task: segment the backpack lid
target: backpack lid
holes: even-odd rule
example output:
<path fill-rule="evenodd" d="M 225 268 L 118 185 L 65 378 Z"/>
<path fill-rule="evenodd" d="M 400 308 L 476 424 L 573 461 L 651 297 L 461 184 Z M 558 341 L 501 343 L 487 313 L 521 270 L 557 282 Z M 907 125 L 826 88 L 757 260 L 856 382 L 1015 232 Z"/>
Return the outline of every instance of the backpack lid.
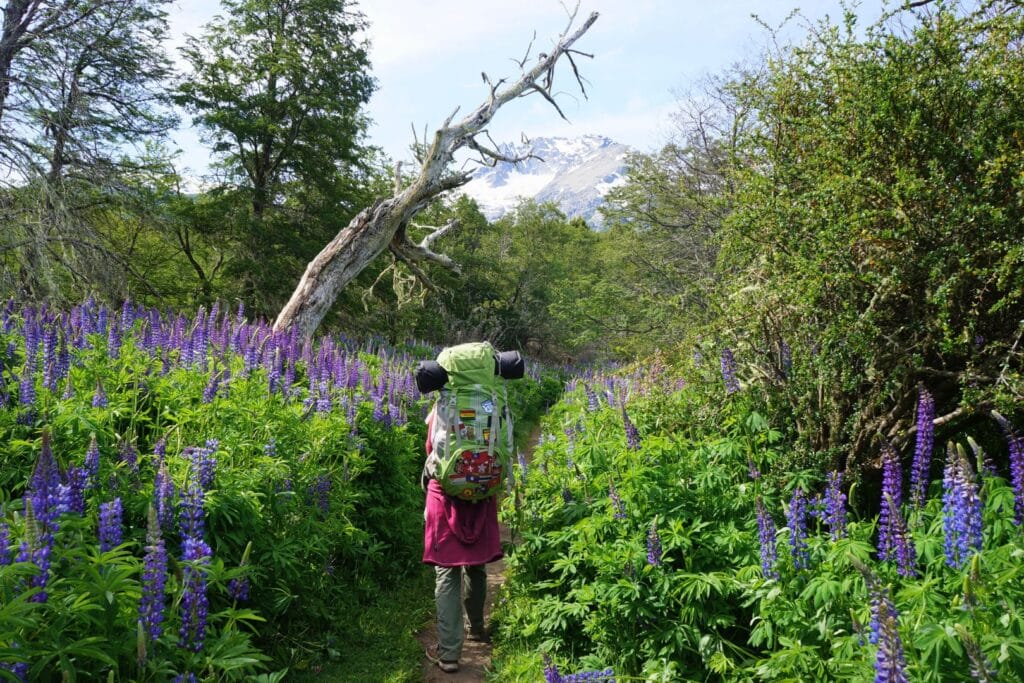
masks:
<path fill-rule="evenodd" d="M 446 348 L 438 355 L 437 362 L 448 374 L 450 381 L 455 384 L 477 384 L 488 386 L 495 384 L 496 364 L 496 352 L 489 342 L 472 342 Z"/>

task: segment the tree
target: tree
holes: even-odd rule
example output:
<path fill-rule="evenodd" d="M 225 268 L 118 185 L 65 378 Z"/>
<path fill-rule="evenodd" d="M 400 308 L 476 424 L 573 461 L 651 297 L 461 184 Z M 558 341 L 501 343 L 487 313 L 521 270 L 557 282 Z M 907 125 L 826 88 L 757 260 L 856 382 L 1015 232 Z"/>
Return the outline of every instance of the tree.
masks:
<path fill-rule="evenodd" d="M 202 129 L 224 173 L 221 192 L 233 193 L 249 207 L 237 216 L 236 237 L 237 257 L 230 270 L 248 282 L 246 295 L 250 300 L 290 285 L 297 271 L 340 226 L 327 216 L 342 214 L 346 222 L 355 212 L 344 208 L 364 198 L 357 181 L 370 167 L 368 152 L 361 145 L 368 122 L 362 110 L 376 86 L 370 74 L 365 42 L 358 37 L 366 22 L 350 0 L 225 0 L 226 15 L 215 18 L 198 38 L 190 38 L 182 52 L 193 71 L 179 88 L 178 98 Z M 266 278 L 278 275 L 286 278 L 280 282 Z"/>
<path fill-rule="evenodd" d="M 193 72 L 180 88 L 179 100 L 195 115 L 195 122 L 204 128 L 227 172 L 251 194 L 252 213 L 259 219 L 280 197 L 284 184 L 292 179 L 327 191 L 346 165 L 356 164 L 361 150 L 358 143 L 368 123 L 361 110 L 374 90 L 365 44 L 356 38 L 365 27 L 363 16 L 353 10 L 350 0 L 226 0 L 223 4 L 228 13 L 207 25 L 202 38 L 190 38 L 183 53 Z"/>
<path fill-rule="evenodd" d="M 503 105 L 514 99 L 538 92 L 561 113 L 553 94 L 555 67 L 562 56 L 567 57 L 582 90 L 582 83 L 572 55 L 581 53 L 571 48 L 598 18 L 595 12 L 571 33 L 577 13 L 573 10 L 567 26 L 549 53 L 540 53 L 534 66 L 526 68 L 529 53 L 520 63 L 521 76 L 506 86 L 504 78 L 494 83 L 484 73 L 483 78 L 490 90 L 488 98 L 466 117 L 455 123 L 456 109 L 421 150 L 419 172 L 408 186 L 402 187 L 397 173 L 395 192 L 390 196 L 379 200 L 355 216 L 308 265 L 289 301 L 279 313 L 275 322 L 276 330 L 297 325 L 302 335 L 308 337 L 315 331 L 342 289 L 384 250 L 388 249 L 424 281 L 430 282 L 418 264 L 430 260 L 450 268 L 456 266 L 448 256 L 433 251 L 434 242 L 458 225 L 450 223 L 433 231 L 415 245 L 408 237 L 407 230 L 413 217 L 436 197 L 469 181 L 470 173 L 448 171 L 456 152 L 464 148 L 476 151 L 483 160 L 517 162 L 527 157 L 511 158 L 480 142 L 477 137 L 486 133 L 486 126 Z"/>
<path fill-rule="evenodd" d="M 97 0 L 78 2 L 12 2 L 5 6 L 3 44 L 0 48 L 0 87 L 4 158 L 14 182 L 23 186 L 12 193 L 5 221 L 10 225 L 8 246 L 21 257 L 20 280 L 27 293 L 38 298 L 52 296 L 67 277 L 85 286 L 119 281 L 132 264 L 120 254 L 118 242 L 108 239 L 101 221 L 111 214 L 96 210 L 110 204 L 131 174 L 139 170 L 145 142 L 159 139 L 176 121 L 166 108 L 163 82 L 172 70 L 161 45 L 166 32 L 165 0 Z"/>
<path fill-rule="evenodd" d="M 851 27 L 820 26 L 804 45 L 784 52 L 731 86 L 734 94 L 756 122 L 739 143 L 748 162 L 736 167 L 733 210 L 724 222 L 719 267 L 728 276 L 721 331 L 742 345 L 747 359 L 770 361 L 785 341 L 792 350 L 793 373 L 782 381 L 807 450 L 834 456 L 851 467 L 871 456 L 876 438 L 899 440 L 911 432 L 919 384 L 933 393 L 941 425 L 993 406 L 1012 410 L 1024 397 L 1024 202 L 1019 188 L 1024 156 L 1019 124 L 1024 108 L 1024 59 L 1020 49 L 1024 12 L 1018 3 L 996 1 L 968 13 L 936 5 L 900 25 L 878 24 L 862 38 Z"/>

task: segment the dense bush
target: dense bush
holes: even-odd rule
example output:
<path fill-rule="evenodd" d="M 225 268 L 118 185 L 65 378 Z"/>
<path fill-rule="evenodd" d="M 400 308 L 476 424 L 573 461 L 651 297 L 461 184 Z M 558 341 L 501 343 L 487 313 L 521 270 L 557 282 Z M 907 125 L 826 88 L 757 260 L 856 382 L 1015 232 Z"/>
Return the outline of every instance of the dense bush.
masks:
<path fill-rule="evenodd" d="M 925 436 L 914 457 L 900 458 L 893 448 L 883 448 L 887 474 L 881 494 L 866 480 L 852 486 L 856 474 L 794 470 L 788 456 L 793 434 L 773 429 L 758 411 L 765 403 L 753 390 L 738 390 L 727 362 L 727 389 L 693 372 L 682 389 L 651 365 L 635 379 L 584 380 L 545 418 L 546 435 L 521 473 L 523 498 L 504 511 L 523 540 L 509 562 L 510 576 L 499 617 L 503 641 L 498 673 L 507 680 L 540 675 L 540 650 L 566 669 L 613 667 L 617 674 L 653 680 L 868 680 L 876 667 L 906 668 L 912 680 L 1019 680 L 1024 673 L 1023 557 L 1024 455 L 1019 435 L 991 455 L 971 451 L 963 434 L 933 455 Z M 921 499 L 911 495 L 919 478 L 903 471 L 931 471 L 927 461 L 946 459 L 944 482 L 925 480 Z"/>

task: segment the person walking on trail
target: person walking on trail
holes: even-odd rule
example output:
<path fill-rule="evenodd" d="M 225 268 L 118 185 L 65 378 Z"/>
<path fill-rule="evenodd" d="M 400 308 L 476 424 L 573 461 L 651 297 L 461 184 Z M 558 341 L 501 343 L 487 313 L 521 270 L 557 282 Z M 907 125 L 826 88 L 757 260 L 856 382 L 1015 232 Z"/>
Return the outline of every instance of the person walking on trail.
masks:
<path fill-rule="evenodd" d="M 511 486 L 510 458 L 513 446 L 513 430 L 504 379 L 517 379 L 523 376 L 523 361 L 517 352 L 497 353 L 488 342 L 464 344 L 444 349 L 435 361 L 421 362 L 415 376 L 421 392 L 441 391 L 427 418 L 426 460 L 420 480 L 426 491 L 423 562 L 434 566 L 438 643 L 427 650 L 428 657 L 444 672 L 458 672 L 465 634 L 464 612 L 470 640 L 487 641 L 489 637 L 483 617 L 487 585 L 486 565 L 503 557 L 497 511 L 497 496 L 504 478 Z"/>

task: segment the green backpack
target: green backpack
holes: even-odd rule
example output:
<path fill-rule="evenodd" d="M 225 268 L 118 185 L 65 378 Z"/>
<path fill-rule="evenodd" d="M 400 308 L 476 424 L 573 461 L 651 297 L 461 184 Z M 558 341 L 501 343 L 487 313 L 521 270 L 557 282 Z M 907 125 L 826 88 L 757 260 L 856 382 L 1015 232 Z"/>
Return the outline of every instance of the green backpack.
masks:
<path fill-rule="evenodd" d="M 448 382 L 441 390 L 435 409 L 436 413 L 431 436 L 432 451 L 425 466 L 428 476 L 437 480 L 446 495 L 470 501 L 480 501 L 495 495 L 500 489 L 502 479 L 510 470 L 513 447 L 513 426 L 508 407 L 506 385 L 496 371 L 498 358 L 495 349 L 487 342 L 464 344 L 444 349 L 436 360 L 448 374 Z"/>

